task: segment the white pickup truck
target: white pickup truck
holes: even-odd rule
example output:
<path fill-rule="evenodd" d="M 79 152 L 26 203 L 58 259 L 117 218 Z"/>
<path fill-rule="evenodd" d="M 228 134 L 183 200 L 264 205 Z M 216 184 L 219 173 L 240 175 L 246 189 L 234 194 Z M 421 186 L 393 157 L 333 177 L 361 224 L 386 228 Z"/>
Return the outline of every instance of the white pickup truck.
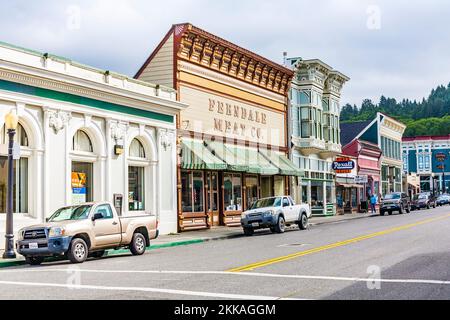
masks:
<path fill-rule="evenodd" d="M 242 213 L 241 222 L 245 235 L 249 236 L 253 235 L 255 229 L 268 228 L 273 232 L 282 233 L 285 231 L 285 227 L 296 223 L 302 231 L 308 227 L 308 220 L 311 216 L 311 212 L 309 204 L 304 204 L 296 205 L 290 196 L 279 196 L 277 197 L 264 198 L 255 202 L 250 209 Z"/>
<path fill-rule="evenodd" d="M 29 264 L 34 265 L 42 264 L 45 257 L 58 256 L 65 256 L 73 263 L 83 263 L 89 256 L 96 257 L 101 257 L 107 249 L 129 248 L 133 255 L 142 255 L 150 244 L 150 240 L 158 238 L 158 222 L 156 216 L 148 214 L 137 216 L 120 217 L 111 203 L 107 202 L 97 202 L 65 207 L 58 210 L 45 223 L 24 228 L 19 231 L 16 246 L 19 253 L 24 256 Z"/>

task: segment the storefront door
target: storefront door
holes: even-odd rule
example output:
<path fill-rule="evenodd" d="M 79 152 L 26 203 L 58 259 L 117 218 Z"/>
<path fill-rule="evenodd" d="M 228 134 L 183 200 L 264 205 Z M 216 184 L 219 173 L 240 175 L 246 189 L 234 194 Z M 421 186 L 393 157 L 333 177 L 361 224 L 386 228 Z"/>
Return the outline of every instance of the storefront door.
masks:
<path fill-rule="evenodd" d="M 219 198 L 219 190 L 218 185 L 219 179 L 218 172 L 208 172 L 206 178 L 207 188 L 206 193 L 208 214 L 209 226 L 220 226 Z"/>
<path fill-rule="evenodd" d="M 245 178 L 245 185 L 246 189 L 245 193 L 246 197 L 246 205 L 245 209 L 248 210 L 252 205 L 255 202 L 259 199 L 259 191 L 258 180 L 258 176 L 248 175 Z"/>
<path fill-rule="evenodd" d="M 93 201 L 93 163 L 76 162 L 72 162 L 72 205 L 75 205 Z"/>

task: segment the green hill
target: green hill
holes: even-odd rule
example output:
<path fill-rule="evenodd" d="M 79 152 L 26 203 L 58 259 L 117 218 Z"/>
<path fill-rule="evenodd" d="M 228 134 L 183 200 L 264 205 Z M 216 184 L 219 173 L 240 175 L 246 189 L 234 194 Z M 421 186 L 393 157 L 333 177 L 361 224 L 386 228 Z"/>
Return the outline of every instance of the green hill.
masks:
<path fill-rule="evenodd" d="M 388 98 L 381 96 L 379 103 L 375 104 L 369 99 L 365 99 L 359 108 L 355 105 L 346 104 L 342 109 L 341 114 L 341 122 L 351 122 L 369 120 L 373 119 L 377 112 L 382 112 L 406 124 L 407 128 L 404 136 L 433 135 L 445 135 L 450 134 L 450 84 L 446 87 L 442 85 L 432 90 L 428 98 L 419 102 L 406 99 L 399 102 L 392 98 Z"/>

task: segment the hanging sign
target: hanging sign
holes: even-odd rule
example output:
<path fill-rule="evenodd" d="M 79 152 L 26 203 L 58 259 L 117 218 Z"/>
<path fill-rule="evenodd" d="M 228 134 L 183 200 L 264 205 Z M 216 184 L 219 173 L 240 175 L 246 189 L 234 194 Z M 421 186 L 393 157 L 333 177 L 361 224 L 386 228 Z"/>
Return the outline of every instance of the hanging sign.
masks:
<path fill-rule="evenodd" d="M 349 158 L 348 158 L 340 157 L 342 158 L 338 158 L 333 162 L 332 167 L 332 169 L 337 173 L 351 173 L 351 172 L 355 167 L 355 162 Z"/>
<path fill-rule="evenodd" d="M 358 175 L 360 176 L 355 176 L 355 183 L 360 184 L 364 184 L 368 183 L 368 176 L 366 175 Z"/>

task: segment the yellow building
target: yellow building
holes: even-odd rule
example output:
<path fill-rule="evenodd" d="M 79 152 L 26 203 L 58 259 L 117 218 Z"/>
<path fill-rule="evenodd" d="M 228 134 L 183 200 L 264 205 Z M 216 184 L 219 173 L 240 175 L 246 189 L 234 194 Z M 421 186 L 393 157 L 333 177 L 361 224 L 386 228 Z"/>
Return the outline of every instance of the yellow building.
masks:
<path fill-rule="evenodd" d="M 286 68 L 190 24 L 181 24 L 173 26 L 136 75 L 138 79 L 176 88 L 178 101 L 189 104 L 188 108 L 180 113 L 177 120 L 178 136 L 178 199 L 179 231 L 206 228 L 219 225 L 239 225 L 242 212 L 251 206 L 252 202 L 258 198 L 289 193 L 289 177 L 299 177 L 303 173 L 288 159 L 287 114 L 287 101 L 289 86 L 294 73 Z"/>

